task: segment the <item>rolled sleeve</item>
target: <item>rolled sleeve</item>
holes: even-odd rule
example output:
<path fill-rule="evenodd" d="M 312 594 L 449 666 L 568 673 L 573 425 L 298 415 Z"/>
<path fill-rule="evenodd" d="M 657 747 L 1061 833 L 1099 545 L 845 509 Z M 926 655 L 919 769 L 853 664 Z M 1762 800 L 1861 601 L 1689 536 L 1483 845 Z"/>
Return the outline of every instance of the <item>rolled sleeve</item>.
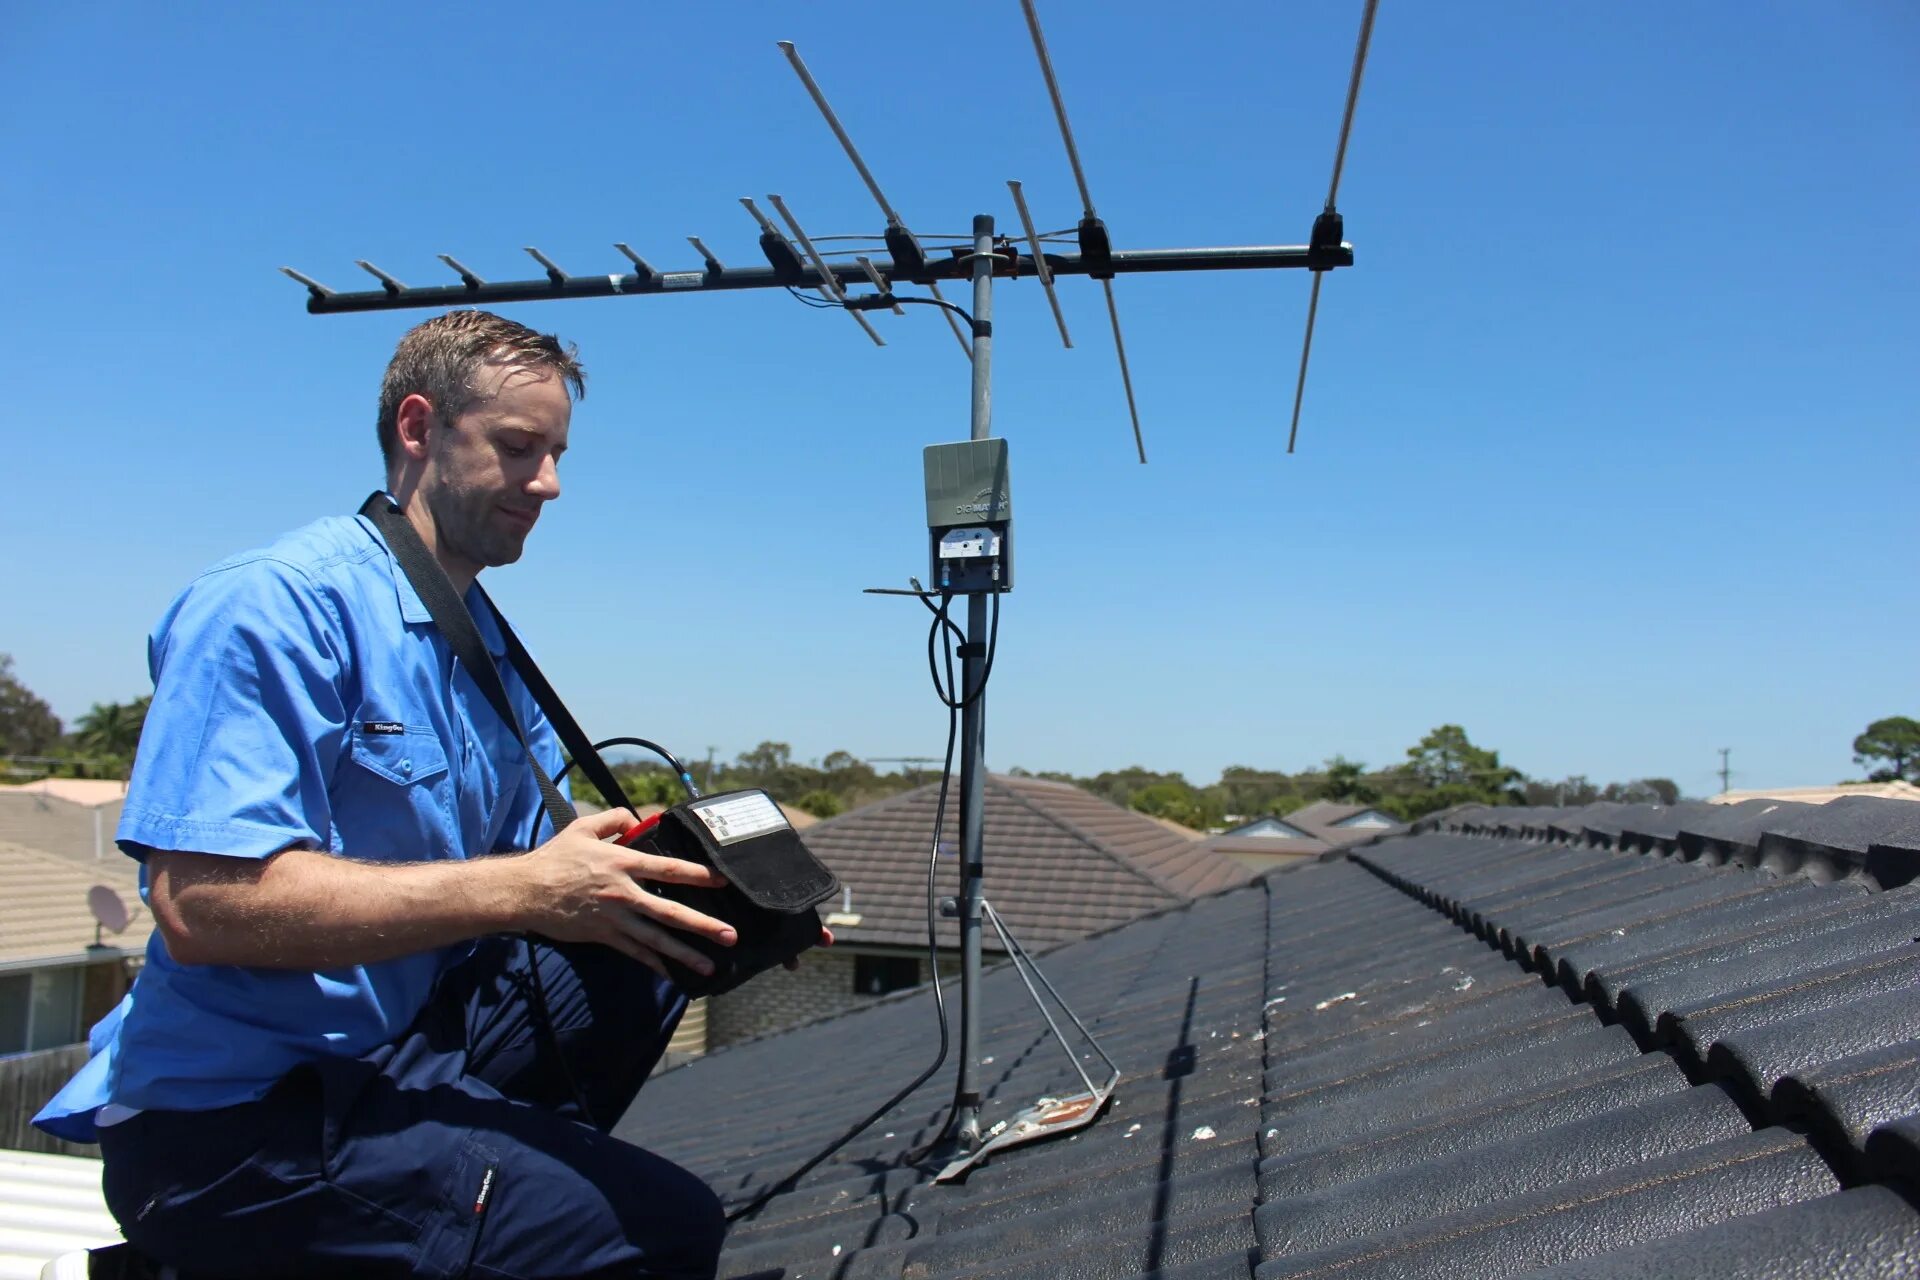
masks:
<path fill-rule="evenodd" d="M 291 847 L 328 849 L 333 827 L 328 789 L 346 740 L 348 714 L 342 689 L 345 666 L 343 629 L 325 597 L 299 569 L 273 559 L 257 558 L 214 569 L 189 586 L 157 628 L 149 646 L 155 693 L 140 741 L 138 764 L 116 836 L 122 848 L 137 859 L 156 849 L 263 858 Z"/>

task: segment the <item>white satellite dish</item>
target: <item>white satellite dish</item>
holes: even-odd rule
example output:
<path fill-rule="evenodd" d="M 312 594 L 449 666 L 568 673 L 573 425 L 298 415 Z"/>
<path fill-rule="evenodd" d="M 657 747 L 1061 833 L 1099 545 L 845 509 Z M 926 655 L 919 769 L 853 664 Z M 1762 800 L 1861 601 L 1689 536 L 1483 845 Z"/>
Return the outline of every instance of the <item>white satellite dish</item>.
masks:
<path fill-rule="evenodd" d="M 89 908 L 97 924 L 94 946 L 102 945 L 101 930 L 117 934 L 123 932 L 130 922 L 130 913 L 120 895 L 110 887 L 103 885 L 95 885 L 89 889 L 87 896 Z"/>

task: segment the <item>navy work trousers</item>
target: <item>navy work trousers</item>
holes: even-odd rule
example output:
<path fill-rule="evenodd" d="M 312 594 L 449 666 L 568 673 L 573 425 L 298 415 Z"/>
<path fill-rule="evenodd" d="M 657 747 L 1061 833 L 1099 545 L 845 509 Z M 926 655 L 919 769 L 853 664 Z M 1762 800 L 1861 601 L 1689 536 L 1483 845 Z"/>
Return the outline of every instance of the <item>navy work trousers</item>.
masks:
<path fill-rule="evenodd" d="M 321 1060 L 292 1070 L 261 1100 L 202 1112 L 147 1111 L 101 1131 L 106 1201 L 130 1242 L 143 1253 L 195 1277 L 256 1277 L 712 1277 L 725 1227 L 717 1197 L 690 1172 L 608 1134 L 655 1065 L 687 1002 L 677 987 L 610 949 L 593 945 L 539 944 L 539 971 L 560 1043 L 591 1114 L 583 1118 L 531 1013 L 524 946 L 517 939 L 489 938 L 442 976 L 427 1007 L 404 1036 L 361 1057 Z"/>

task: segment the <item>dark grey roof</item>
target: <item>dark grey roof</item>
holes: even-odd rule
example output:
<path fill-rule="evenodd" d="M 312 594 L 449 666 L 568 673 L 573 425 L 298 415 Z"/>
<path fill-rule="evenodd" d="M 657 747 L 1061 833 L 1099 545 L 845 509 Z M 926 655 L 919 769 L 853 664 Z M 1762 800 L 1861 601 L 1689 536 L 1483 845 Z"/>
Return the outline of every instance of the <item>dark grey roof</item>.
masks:
<path fill-rule="evenodd" d="M 995 888 L 989 898 L 1023 944 L 1037 946 L 1077 939 L 1250 878 L 1247 868 L 1146 816 L 1119 807 L 1070 784 L 1031 778 L 991 775 L 984 784 L 984 841 Z M 847 942 L 925 946 L 925 875 L 939 788 L 931 784 L 802 830 L 801 839 L 852 891 L 852 910 L 862 918 L 858 925 L 836 929 Z M 943 839 L 958 843 L 958 786 L 949 797 Z M 954 893 L 954 857 L 942 858 L 940 893 Z"/>
<path fill-rule="evenodd" d="M 1920 886 L 1906 883 L 1920 855 L 1899 843 L 1907 812 L 1824 807 L 1756 837 L 1750 858 L 1684 857 L 1679 829 L 1652 853 L 1578 840 L 1425 830 L 1282 871 L 1047 954 L 1048 972 L 1126 1072 L 1109 1114 L 1073 1138 L 1004 1153 L 956 1186 L 900 1162 L 940 1121 L 951 1076 L 924 1087 L 844 1152 L 733 1231 L 720 1274 L 774 1280 L 808 1277 L 1339 1277 L 1888 1277 L 1920 1275 L 1920 949 Z M 928 996 L 918 993 L 713 1055 L 653 1080 L 618 1132 L 696 1170 L 738 1204 L 825 1144 L 933 1055 L 935 1032 Z M 1073 1076 L 1008 970 L 987 976 L 987 1120 L 1072 1089 Z M 1622 833 L 1661 827 L 1661 814 L 1612 811 Z M 1795 866 L 1758 853 L 1772 834 L 1794 842 Z M 1462 829 L 1496 810 L 1453 816 Z"/>

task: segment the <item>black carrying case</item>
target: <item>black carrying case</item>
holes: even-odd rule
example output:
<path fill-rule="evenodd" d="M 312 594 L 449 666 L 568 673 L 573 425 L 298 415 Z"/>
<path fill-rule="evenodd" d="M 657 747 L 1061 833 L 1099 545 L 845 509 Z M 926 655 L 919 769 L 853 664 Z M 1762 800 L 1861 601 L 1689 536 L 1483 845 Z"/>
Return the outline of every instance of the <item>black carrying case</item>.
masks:
<path fill-rule="evenodd" d="M 728 879 L 728 887 L 717 889 L 662 883 L 655 892 L 735 927 L 736 943 L 728 947 L 691 932 L 677 931 L 675 936 L 714 963 L 714 973 L 705 976 L 663 954 L 670 976 L 692 997 L 725 993 L 768 968 L 790 961 L 819 943 L 821 927 L 815 906 L 839 892 L 839 880 L 809 852 L 766 792 L 749 790 L 717 794 L 673 806 L 649 829 L 630 840 L 630 848 L 709 866 Z"/>

